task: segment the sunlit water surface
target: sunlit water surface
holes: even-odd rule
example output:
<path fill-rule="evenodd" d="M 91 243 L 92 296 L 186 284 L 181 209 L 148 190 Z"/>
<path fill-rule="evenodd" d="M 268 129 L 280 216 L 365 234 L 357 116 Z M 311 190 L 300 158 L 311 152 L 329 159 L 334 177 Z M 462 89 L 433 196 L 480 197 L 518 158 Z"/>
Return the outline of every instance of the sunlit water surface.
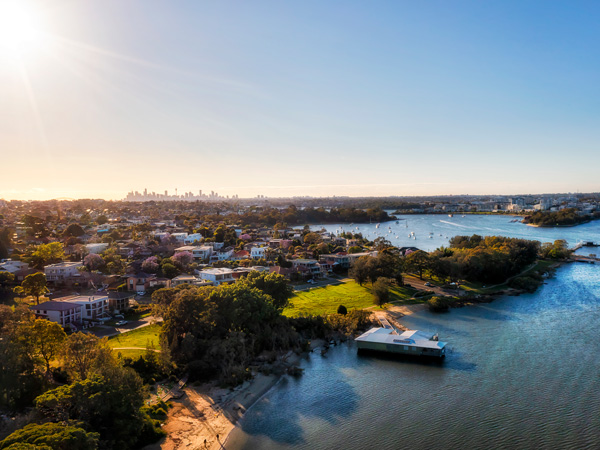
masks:
<path fill-rule="evenodd" d="M 491 303 L 451 310 L 444 314 L 433 314 L 425 311 L 403 318 L 403 324 L 410 328 L 437 332 L 452 350 L 443 363 L 425 363 L 357 354 L 354 343 L 334 347 L 325 357 L 313 353 L 302 364 L 304 375 L 299 378 L 284 377 L 279 384 L 251 408 L 231 435 L 227 447 L 247 449 L 444 449 L 531 448 L 574 449 L 600 448 L 600 365 L 597 360 L 600 353 L 600 266 L 576 263 L 564 266 L 534 294 L 502 298 Z M 468 216 L 449 226 L 441 216 L 409 216 L 409 229 L 419 234 L 436 225 L 451 237 L 450 227 L 459 228 L 460 234 L 498 234 L 544 240 L 566 238 L 572 245 L 581 240 L 600 240 L 600 221 L 572 228 L 546 229 L 526 227 L 502 216 Z M 429 250 L 439 243 L 421 247 Z M 483 222 L 478 230 L 473 224 Z"/>

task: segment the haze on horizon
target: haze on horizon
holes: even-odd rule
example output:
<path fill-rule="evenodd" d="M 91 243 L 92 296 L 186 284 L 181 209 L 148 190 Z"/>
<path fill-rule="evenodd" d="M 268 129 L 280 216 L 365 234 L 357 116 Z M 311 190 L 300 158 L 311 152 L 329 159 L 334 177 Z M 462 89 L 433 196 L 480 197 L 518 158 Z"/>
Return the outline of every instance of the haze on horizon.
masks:
<path fill-rule="evenodd" d="M 0 0 L 0 199 L 93 198 L 122 199 L 129 190 L 210 191 L 239 196 L 355 196 L 487 194 L 600 191 L 597 172 L 600 165 L 600 91 L 599 4 L 591 1 L 561 2 L 528 1 L 482 2 L 388 2 L 331 1 L 279 2 L 273 1 L 167 2 L 143 0 L 120 1 Z"/>

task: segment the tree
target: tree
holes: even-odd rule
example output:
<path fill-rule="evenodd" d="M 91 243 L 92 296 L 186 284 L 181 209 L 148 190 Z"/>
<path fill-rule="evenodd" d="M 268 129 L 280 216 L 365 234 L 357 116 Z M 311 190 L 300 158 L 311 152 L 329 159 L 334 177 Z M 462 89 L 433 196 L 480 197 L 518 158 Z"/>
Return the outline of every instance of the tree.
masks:
<path fill-rule="evenodd" d="M 111 354 L 111 349 L 107 346 L 106 342 L 93 335 L 87 334 L 81 332 L 77 332 L 68 336 L 64 343 L 62 356 L 65 367 L 71 379 L 86 379 L 94 370 L 98 368 L 98 362 L 108 359 Z"/>
<path fill-rule="evenodd" d="M 63 237 L 78 237 L 82 236 L 86 233 L 85 232 L 82 227 L 78 224 L 74 223 L 72 223 L 65 229 L 63 233 Z"/>
<path fill-rule="evenodd" d="M 96 222 L 98 225 L 102 225 L 108 222 L 106 215 L 99 215 L 96 220 Z"/>
<path fill-rule="evenodd" d="M 89 253 L 91 254 L 86 255 L 83 261 L 84 265 L 88 271 L 98 270 L 105 265 L 104 259 L 100 255 L 93 253 Z"/>
<path fill-rule="evenodd" d="M 194 260 L 192 253 L 185 251 L 181 251 L 183 252 L 178 252 L 173 255 L 171 259 L 173 262 L 173 264 L 181 270 L 185 270 Z"/>
<path fill-rule="evenodd" d="M 41 424 L 31 423 L 22 428 L 17 430 L 0 442 L 0 449 L 45 450 L 94 450 L 98 448 L 98 442 L 99 434 L 94 432 L 88 432 L 82 428 L 80 424 L 75 425 L 60 423 L 47 423 Z"/>
<path fill-rule="evenodd" d="M 422 250 L 418 250 L 409 254 L 405 259 L 405 264 L 406 270 L 411 271 L 418 272 L 421 280 L 423 279 L 423 272 L 429 267 L 430 259 L 428 254 Z"/>
<path fill-rule="evenodd" d="M 380 277 L 373 283 L 372 288 L 372 296 L 373 294 L 375 304 L 380 306 L 389 301 L 390 296 L 389 289 L 393 281 L 384 277 Z"/>
<path fill-rule="evenodd" d="M 142 269 L 144 272 L 153 274 L 157 273 L 160 267 L 158 263 L 158 259 L 156 256 L 152 256 L 148 258 L 142 263 Z"/>
<path fill-rule="evenodd" d="M 172 278 L 176 277 L 179 273 L 179 271 L 176 266 L 170 263 L 166 263 L 161 266 L 162 271 L 165 277 L 169 278 L 173 279 Z"/>
<path fill-rule="evenodd" d="M 349 271 L 349 276 L 351 277 L 361 286 L 368 280 L 369 276 L 369 271 L 368 264 L 370 256 L 360 256 L 352 265 Z"/>
<path fill-rule="evenodd" d="M 50 364 L 59 353 L 66 338 L 66 334 L 59 324 L 45 319 L 37 319 L 32 322 L 27 322 L 22 325 L 21 329 L 20 338 L 24 340 L 26 348 L 30 349 L 33 358 L 41 358 L 45 364 L 46 373 L 49 374 L 51 369 Z"/>
<path fill-rule="evenodd" d="M 85 423 L 85 428 L 99 431 L 101 448 L 128 449 L 133 448 L 137 442 L 144 426 L 145 419 L 140 409 L 143 405 L 144 397 L 143 382 L 133 369 L 122 367 L 113 360 L 108 360 L 102 370 L 103 374 L 95 374 L 84 380 L 78 380 L 69 385 L 62 386 L 48 391 L 36 398 L 35 405 L 38 411 L 52 421 L 63 422 L 75 421 Z"/>
<path fill-rule="evenodd" d="M 45 284 L 47 283 L 45 274 L 41 272 L 37 272 L 26 276 L 21 286 L 17 286 L 13 291 L 19 295 L 31 296 L 35 297 L 36 305 L 39 305 L 39 297 L 50 291 Z"/>
<path fill-rule="evenodd" d="M 61 261 L 64 255 L 64 251 L 63 244 L 59 242 L 53 242 L 48 244 L 42 244 L 36 247 L 32 253 L 30 258 L 32 263 L 35 267 L 40 268 L 46 265 L 56 263 Z"/>
<path fill-rule="evenodd" d="M 0 271 L 0 289 L 5 289 L 9 286 L 13 284 L 15 280 L 15 277 L 13 273 L 7 272 L 2 271 L 1 273 Z"/>
<path fill-rule="evenodd" d="M 307 244 L 314 244 L 322 242 L 322 237 L 318 233 L 312 232 L 308 232 L 304 237 L 304 243 Z"/>
<path fill-rule="evenodd" d="M 282 311 L 287 305 L 289 300 L 293 294 L 293 289 L 288 284 L 284 276 L 274 273 L 267 274 L 263 272 L 254 271 L 249 273 L 246 277 L 238 282 L 245 286 L 258 288 L 258 289 L 272 298 L 273 305 L 277 310 Z"/>

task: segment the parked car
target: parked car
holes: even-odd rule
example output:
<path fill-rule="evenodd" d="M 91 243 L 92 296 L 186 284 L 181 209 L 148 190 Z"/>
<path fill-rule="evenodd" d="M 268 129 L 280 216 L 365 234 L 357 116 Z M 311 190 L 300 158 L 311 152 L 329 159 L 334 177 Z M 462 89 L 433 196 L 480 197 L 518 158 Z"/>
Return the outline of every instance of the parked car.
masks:
<path fill-rule="evenodd" d="M 429 282 L 426 282 L 425 285 L 426 286 L 430 287 L 431 286 L 433 285 Z"/>
<path fill-rule="evenodd" d="M 125 320 L 121 320 L 116 323 L 116 326 L 122 326 L 127 324 L 129 322 Z"/>

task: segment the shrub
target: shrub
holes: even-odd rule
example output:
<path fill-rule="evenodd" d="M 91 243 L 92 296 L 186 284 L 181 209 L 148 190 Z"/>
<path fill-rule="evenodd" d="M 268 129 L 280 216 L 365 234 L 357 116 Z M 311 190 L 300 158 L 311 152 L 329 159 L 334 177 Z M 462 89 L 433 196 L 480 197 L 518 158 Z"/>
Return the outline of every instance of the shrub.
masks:
<path fill-rule="evenodd" d="M 347 308 L 343 305 L 339 305 L 338 310 L 337 308 L 337 313 L 339 314 L 346 315 L 348 311 L 347 312 Z"/>
<path fill-rule="evenodd" d="M 435 296 L 430 299 L 427 302 L 430 311 L 435 312 L 443 312 L 448 311 L 451 302 L 449 298 Z"/>

